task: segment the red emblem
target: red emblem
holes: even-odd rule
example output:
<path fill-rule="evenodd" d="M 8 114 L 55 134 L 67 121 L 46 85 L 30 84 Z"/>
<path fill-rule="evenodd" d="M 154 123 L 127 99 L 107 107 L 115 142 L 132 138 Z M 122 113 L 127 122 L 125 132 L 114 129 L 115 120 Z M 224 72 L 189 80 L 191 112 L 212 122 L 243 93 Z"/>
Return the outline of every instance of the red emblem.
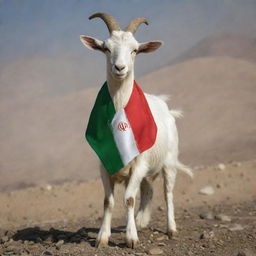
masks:
<path fill-rule="evenodd" d="M 124 122 L 120 122 L 117 127 L 118 127 L 118 130 L 121 131 L 125 131 L 129 128 L 130 128 L 128 123 Z"/>

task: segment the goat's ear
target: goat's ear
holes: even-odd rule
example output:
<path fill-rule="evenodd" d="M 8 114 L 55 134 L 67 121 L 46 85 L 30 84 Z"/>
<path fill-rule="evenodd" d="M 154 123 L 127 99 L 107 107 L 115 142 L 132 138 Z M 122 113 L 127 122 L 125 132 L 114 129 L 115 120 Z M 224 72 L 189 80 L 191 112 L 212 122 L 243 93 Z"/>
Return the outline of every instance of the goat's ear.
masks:
<path fill-rule="evenodd" d="M 95 38 L 87 36 L 82 35 L 81 34 L 80 39 L 84 45 L 88 48 L 92 50 L 96 50 L 103 51 L 103 41 L 101 41 Z"/>
<path fill-rule="evenodd" d="M 163 43 L 162 41 L 151 41 L 153 42 L 141 43 L 140 42 L 139 48 L 137 54 L 140 53 L 147 53 L 152 52 L 158 49 Z"/>

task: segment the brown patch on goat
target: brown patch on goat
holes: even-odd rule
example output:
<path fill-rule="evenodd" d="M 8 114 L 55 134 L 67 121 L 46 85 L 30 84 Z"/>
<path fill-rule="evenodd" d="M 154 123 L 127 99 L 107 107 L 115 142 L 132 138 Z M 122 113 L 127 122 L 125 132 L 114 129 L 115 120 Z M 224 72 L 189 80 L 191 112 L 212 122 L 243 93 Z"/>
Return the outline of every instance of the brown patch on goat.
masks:
<path fill-rule="evenodd" d="M 104 209 L 110 208 L 109 207 L 109 202 L 108 198 L 104 198 Z"/>
<path fill-rule="evenodd" d="M 133 208 L 134 206 L 134 198 L 133 197 L 129 197 L 126 201 L 126 204 L 129 209 L 130 207 Z"/>

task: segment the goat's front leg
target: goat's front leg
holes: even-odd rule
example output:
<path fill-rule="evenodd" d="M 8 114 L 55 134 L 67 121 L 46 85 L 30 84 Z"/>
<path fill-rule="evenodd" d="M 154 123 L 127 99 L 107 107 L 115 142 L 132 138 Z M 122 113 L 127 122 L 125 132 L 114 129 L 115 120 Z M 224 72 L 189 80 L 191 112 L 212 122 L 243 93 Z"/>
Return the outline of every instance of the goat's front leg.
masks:
<path fill-rule="evenodd" d="M 134 215 L 135 205 L 135 199 L 142 180 L 145 176 L 147 169 L 146 165 L 142 162 L 138 163 L 137 162 L 134 168 L 133 166 L 132 174 L 130 178 L 126 189 L 125 196 L 125 204 L 127 208 L 127 219 L 126 238 L 128 247 L 133 248 L 135 248 L 139 240 L 138 239 L 137 231 L 135 221 Z"/>
<path fill-rule="evenodd" d="M 114 182 L 112 181 L 110 176 L 102 167 L 101 170 L 101 176 L 104 188 L 105 193 L 104 204 L 104 214 L 102 224 L 96 240 L 96 247 L 100 248 L 108 246 L 109 236 L 110 238 L 111 232 L 111 224 L 112 212 L 114 205 Z"/>

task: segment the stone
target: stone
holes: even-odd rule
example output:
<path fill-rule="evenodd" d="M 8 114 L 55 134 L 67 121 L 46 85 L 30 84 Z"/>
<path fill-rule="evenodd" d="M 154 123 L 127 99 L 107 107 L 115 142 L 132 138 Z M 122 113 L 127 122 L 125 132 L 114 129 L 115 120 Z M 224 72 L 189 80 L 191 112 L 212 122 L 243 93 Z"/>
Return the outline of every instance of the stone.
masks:
<path fill-rule="evenodd" d="M 234 223 L 231 227 L 227 228 L 231 231 L 240 231 L 244 229 L 242 225 L 240 224 L 235 223 L 235 225 Z"/>
<path fill-rule="evenodd" d="M 242 165 L 241 162 L 235 162 L 233 165 L 236 167 L 240 167 Z"/>
<path fill-rule="evenodd" d="M 215 192 L 214 188 L 211 186 L 205 186 L 207 187 L 202 187 L 204 188 L 200 189 L 199 193 L 203 195 L 213 195 Z"/>
<path fill-rule="evenodd" d="M 214 216 L 212 212 L 204 212 L 200 214 L 199 213 L 199 217 L 202 219 L 213 220 L 214 218 Z"/>
<path fill-rule="evenodd" d="M 5 243 L 9 241 L 9 237 L 8 236 L 4 236 L 0 239 L 2 239 L 3 243 Z"/>
<path fill-rule="evenodd" d="M 164 207 L 160 206 L 158 208 L 159 211 L 164 211 Z"/>
<path fill-rule="evenodd" d="M 155 248 L 152 248 L 147 252 L 151 255 L 159 255 L 163 254 L 163 250 L 157 247 L 153 247 Z"/>
<path fill-rule="evenodd" d="M 168 240 L 167 239 L 167 237 L 165 236 L 161 236 L 155 239 L 158 241 Z"/>
<path fill-rule="evenodd" d="M 64 240 L 59 240 L 56 244 L 56 248 L 59 249 L 60 249 L 63 244 L 64 244 Z"/>
<path fill-rule="evenodd" d="M 241 251 L 242 252 L 238 252 L 237 256 L 247 256 L 245 252 Z"/>
<path fill-rule="evenodd" d="M 226 169 L 226 168 L 225 164 L 221 163 L 220 162 L 217 166 L 218 170 L 221 170 L 222 171 Z"/>
<path fill-rule="evenodd" d="M 215 236 L 213 231 L 208 231 L 210 232 L 205 231 L 200 235 L 200 239 L 204 239 L 209 240 L 213 239 Z"/>
<path fill-rule="evenodd" d="M 47 184 L 45 188 L 46 190 L 51 191 L 52 190 L 52 186 L 49 184 Z"/>
<path fill-rule="evenodd" d="M 217 214 L 215 217 L 216 220 L 218 220 L 226 222 L 231 222 L 231 218 L 229 216 L 222 214 Z"/>

